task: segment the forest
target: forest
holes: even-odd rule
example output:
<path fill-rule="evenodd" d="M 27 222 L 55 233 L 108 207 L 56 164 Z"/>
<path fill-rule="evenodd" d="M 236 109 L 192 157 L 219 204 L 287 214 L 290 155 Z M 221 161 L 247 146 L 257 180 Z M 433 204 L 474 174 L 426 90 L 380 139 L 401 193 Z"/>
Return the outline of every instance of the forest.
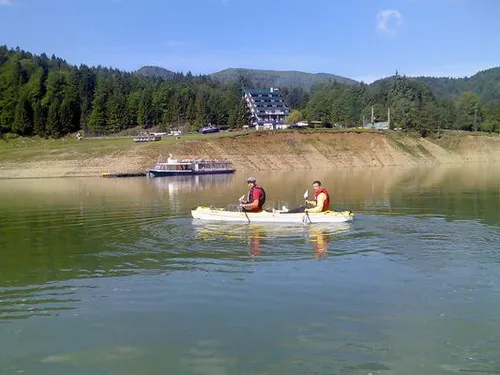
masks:
<path fill-rule="evenodd" d="M 190 73 L 174 73 L 166 77 L 148 76 L 101 66 L 91 67 L 85 65 L 75 66 L 56 56 L 36 55 L 18 48 L 10 49 L 6 46 L 0 46 L 0 134 L 9 134 L 58 138 L 77 131 L 84 131 L 86 135 L 109 135 L 139 126 L 164 130 L 181 128 L 187 131 L 196 131 L 209 123 L 228 128 L 238 128 L 249 123 L 249 114 L 242 97 L 243 88 L 258 88 L 254 78 L 241 74 L 230 81 L 220 82 L 207 75 L 194 75 Z M 465 84 L 459 80 L 422 77 L 412 78 L 397 74 L 368 85 L 363 83 L 343 83 L 336 81 L 316 84 L 309 90 L 292 83 L 280 89 L 289 107 L 293 110 L 288 120 L 292 122 L 303 120 L 317 121 L 325 126 L 356 127 L 371 121 L 372 107 L 375 121 L 386 121 L 390 109 L 391 127 L 425 132 L 440 129 L 457 129 L 471 131 L 500 131 L 500 68 L 495 68 L 484 79 L 485 72 L 478 73 L 477 87 L 472 76 Z"/>

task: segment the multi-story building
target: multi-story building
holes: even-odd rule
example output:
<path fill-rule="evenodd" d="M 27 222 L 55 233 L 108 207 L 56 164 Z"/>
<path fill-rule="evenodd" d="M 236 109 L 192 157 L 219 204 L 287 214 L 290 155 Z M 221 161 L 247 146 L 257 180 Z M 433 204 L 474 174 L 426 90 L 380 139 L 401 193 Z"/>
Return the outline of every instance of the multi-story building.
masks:
<path fill-rule="evenodd" d="M 280 124 L 289 115 L 290 111 L 284 101 L 279 89 L 271 87 L 270 90 L 244 90 L 244 97 L 251 115 L 251 120 L 253 125 L 266 124 L 270 123 L 273 124 Z"/>

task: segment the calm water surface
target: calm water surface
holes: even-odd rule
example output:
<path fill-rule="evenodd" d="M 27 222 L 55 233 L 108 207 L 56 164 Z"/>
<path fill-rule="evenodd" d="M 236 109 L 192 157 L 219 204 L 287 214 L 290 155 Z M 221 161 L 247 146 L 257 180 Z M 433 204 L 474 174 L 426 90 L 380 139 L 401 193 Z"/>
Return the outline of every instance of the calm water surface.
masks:
<path fill-rule="evenodd" d="M 206 224 L 192 221 L 189 210 L 199 204 L 223 206 L 233 205 L 246 189 L 246 174 L 181 178 L 2 180 L 0 186 L 0 374 L 72 375 L 103 374 L 489 374 L 500 374 L 500 166 L 452 168 L 339 170 L 308 172 L 254 172 L 267 190 L 269 207 L 296 206 L 313 179 L 321 179 L 331 194 L 334 207 L 351 209 L 358 214 L 353 224 L 335 225 Z"/>

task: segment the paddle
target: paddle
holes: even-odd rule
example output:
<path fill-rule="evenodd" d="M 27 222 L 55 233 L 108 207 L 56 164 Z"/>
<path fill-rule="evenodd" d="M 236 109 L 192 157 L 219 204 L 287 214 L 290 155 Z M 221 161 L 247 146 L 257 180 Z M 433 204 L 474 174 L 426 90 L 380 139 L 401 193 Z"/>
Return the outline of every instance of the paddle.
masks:
<path fill-rule="evenodd" d="M 306 190 L 303 196 L 303 197 L 306 201 L 306 207 L 307 209 L 307 202 L 308 194 L 308 190 Z M 307 217 L 307 218 L 312 225 L 312 222 L 309 216 L 307 211 L 306 210 L 306 209 L 304 209 L 305 217 Z M 303 220 L 304 224 L 306 224 L 306 220 Z"/>
<path fill-rule="evenodd" d="M 247 213 L 241 206 L 241 202 L 244 200 L 245 196 L 246 195 L 242 195 L 239 199 L 239 203 L 238 207 L 239 211 L 244 213 L 246 217 L 248 222 L 250 222 L 250 220 Z"/>

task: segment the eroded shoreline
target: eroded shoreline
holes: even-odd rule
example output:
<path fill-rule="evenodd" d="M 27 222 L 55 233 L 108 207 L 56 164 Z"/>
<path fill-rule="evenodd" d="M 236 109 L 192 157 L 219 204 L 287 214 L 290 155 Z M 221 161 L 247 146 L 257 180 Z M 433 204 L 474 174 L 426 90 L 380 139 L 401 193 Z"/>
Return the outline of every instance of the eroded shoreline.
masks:
<path fill-rule="evenodd" d="M 325 169 L 366 167 L 436 165 L 451 165 L 481 163 L 500 163 L 500 137 L 484 135 L 451 134 L 435 139 L 419 138 L 393 133 L 317 132 L 319 133 L 263 133 L 247 134 L 235 137 L 208 138 L 167 143 L 163 141 L 140 145 L 128 144 L 121 148 L 95 155 L 87 150 L 76 148 L 70 152 L 59 154 L 45 150 L 37 154 L 36 150 L 30 150 L 34 156 L 25 160 L 0 162 L 0 179 L 29 178 L 89 177 L 100 176 L 106 173 L 131 173 L 146 172 L 154 163 L 160 154 L 165 156 L 171 153 L 178 158 L 200 157 L 201 158 L 230 159 L 237 169 L 248 171 Z"/>

